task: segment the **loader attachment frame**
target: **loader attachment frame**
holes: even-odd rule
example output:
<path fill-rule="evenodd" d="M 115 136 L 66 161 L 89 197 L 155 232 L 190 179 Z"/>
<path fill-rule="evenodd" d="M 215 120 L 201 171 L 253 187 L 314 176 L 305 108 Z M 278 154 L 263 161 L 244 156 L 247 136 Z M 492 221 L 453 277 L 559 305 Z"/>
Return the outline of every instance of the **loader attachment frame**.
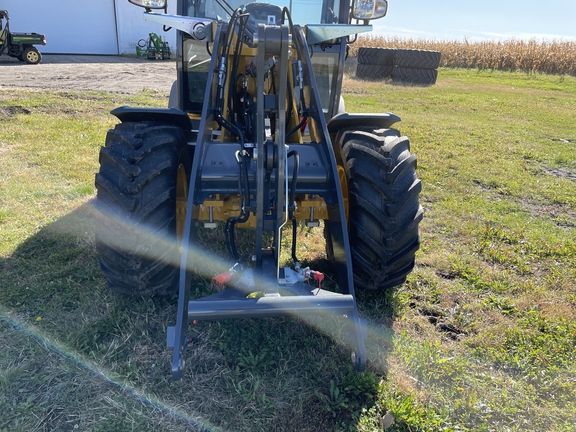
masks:
<path fill-rule="evenodd" d="M 357 370 L 364 371 L 366 359 L 364 340 L 366 336 L 365 322 L 359 318 L 354 290 L 350 250 L 342 192 L 333 148 L 322 108 L 308 49 L 302 28 L 294 26 L 291 34 L 287 25 L 278 26 L 259 24 L 257 38 L 256 70 L 264 71 L 266 57 L 272 55 L 278 58 L 278 89 L 275 95 L 265 95 L 263 74 L 257 74 L 256 130 L 264 131 L 271 112 L 276 120 L 274 140 L 262 133 L 255 136 L 256 168 L 250 181 L 255 185 L 256 243 L 254 255 L 251 259 L 253 267 L 245 272 L 243 286 L 232 286 L 221 292 L 199 299 L 190 300 L 191 275 L 194 271 L 194 262 L 190 258 L 191 250 L 196 249 L 196 228 L 192 217 L 194 206 L 200 205 L 206 198 L 206 191 L 198 185 L 205 183 L 204 174 L 210 162 L 206 157 L 212 145 L 223 145 L 214 143 L 212 126 L 216 120 L 213 112 L 215 91 L 206 91 L 190 180 L 180 268 L 179 296 L 176 326 L 168 328 L 167 345 L 173 348 L 172 361 L 172 376 L 175 381 L 183 377 L 188 325 L 189 321 L 235 318 L 292 316 L 340 316 L 344 323 L 346 343 L 350 349 L 352 361 Z M 338 283 L 341 293 L 323 290 L 306 283 L 301 274 L 288 268 L 281 268 L 279 262 L 281 233 L 293 203 L 288 201 L 299 188 L 292 183 L 287 163 L 288 153 L 293 151 L 307 154 L 308 146 L 321 155 L 326 181 L 313 192 L 323 197 L 327 205 L 329 218 L 326 222 L 330 227 Z M 289 144 L 285 138 L 285 114 L 289 52 L 293 41 L 302 56 L 304 86 L 310 89 L 310 121 L 315 123 L 317 134 L 316 142 Z M 218 59 L 223 37 L 224 24 L 219 24 L 216 34 L 207 85 L 208 89 L 216 87 Z M 273 232 L 273 248 L 263 248 L 262 238 L 265 231 Z M 270 189 L 275 197 L 275 206 L 266 206 Z M 250 293 L 258 293 L 255 299 Z"/>

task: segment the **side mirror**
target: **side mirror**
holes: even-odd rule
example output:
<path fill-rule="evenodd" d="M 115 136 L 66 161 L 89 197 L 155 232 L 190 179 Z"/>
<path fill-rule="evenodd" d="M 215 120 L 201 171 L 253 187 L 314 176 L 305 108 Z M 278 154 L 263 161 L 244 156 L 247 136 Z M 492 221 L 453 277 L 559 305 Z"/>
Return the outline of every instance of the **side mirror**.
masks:
<path fill-rule="evenodd" d="M 167 4 L 167 0 L 127 0 L 131 3 L 138 6 L 146 8 L 147 10 L 156 9 L 165 9 Z"/>
<path fill-rule="evenodd" d="M 352 18 L 365 21 L 377 19 L 384 17 L 386 15 L 388 6 L 387 0 L 355 0 L 352 5 L 352 13 L 351 11 Z"/>

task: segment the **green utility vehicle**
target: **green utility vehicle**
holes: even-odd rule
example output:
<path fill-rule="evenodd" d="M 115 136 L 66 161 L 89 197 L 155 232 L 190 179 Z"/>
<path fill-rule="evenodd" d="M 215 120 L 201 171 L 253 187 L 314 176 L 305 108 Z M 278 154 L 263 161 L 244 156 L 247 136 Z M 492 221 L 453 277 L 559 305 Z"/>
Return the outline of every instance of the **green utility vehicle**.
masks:
<path fill-rule="evenodd" d="M 108 132 L 95 181 L 97 189 L 96 204 L 103 219 L 95 233 L 101 268 L 112 291 L 145 297 L 179 291 L 176 324 L 167 328 L 167 345 L 172 348 L 172 379 L 183 376 L 185 347 L 190 342 L 188 324 L 206 320 L 289 316 L 312 317 L 334 324 L 334 337 L 349 348 L 355 369 L 365 369 L 367 328 L 357 309 L 355 288 L 385 291 L 404 282 L 414 265 L 423 211 L 419 203 L 421 183 L 416 174 L 416 157 L 411 153 L 409 140 L 393 127 L 401 119 L 392 113 L 347 113 L 341 93 L 345 58 L 358 33 L 371 31 L 370 20 L 384 17 L 387 10 L 387 0 L 273 0 L 269 3 L 240 0 L 176 0 L 177 15 L 166 15 L 166 0 L 128 0 L 146 9 L 143 18 L 177 30 L 177 74 L 166 108 L 119 107 L 112 112 L 121 122 Z M 327 256 L 333 265 L 330 271 L 299 260 L 297 228 L 323 226 Z M 201 237 L 209 230 L 219 230 L 228 255 L 225 264 Z M 253 241 L 237 242 L 238 229 L 253 229 Z M 283 241 L 283 230 L 292 230 L 292 243 Z M 337 283 L 329 283 L 323 272 L 328 272 Z"/>
<path fill-rule="evenodd" d="M 9 28 L 9 15 L 7 10 L 0 10 L 0 55 L 4 54 L 13 57 L 30 64 L 38 64 L 42 58 L 41 54 L 34 45 L 46 45 L 46 36 L 36 33 L 19 33 L 11 32 Z"/>

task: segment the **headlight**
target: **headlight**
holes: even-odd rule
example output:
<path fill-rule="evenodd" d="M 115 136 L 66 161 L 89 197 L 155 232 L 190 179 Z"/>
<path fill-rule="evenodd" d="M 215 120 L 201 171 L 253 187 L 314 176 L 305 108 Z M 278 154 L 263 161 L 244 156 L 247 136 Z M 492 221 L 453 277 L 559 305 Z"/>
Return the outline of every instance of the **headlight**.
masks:
<path fill-rule="evenodd" d="M 370 20 L 382 18 L 386 15 L 388 5 L 386 0 L 355 0 L 352 6 L 352 18 L 360 20 Z"/>
<path fill-rule="evenodd" d="M 166 5 L 166 0 L 129 0 L 130 3 L 149 9 L 164 9 Z"/>

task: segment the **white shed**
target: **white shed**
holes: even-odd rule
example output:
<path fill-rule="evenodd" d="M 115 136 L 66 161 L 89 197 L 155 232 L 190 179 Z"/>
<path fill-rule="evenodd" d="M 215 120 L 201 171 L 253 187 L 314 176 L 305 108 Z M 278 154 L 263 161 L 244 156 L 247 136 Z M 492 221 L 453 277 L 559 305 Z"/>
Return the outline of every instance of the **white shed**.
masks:
<path fill-rule="evenodd" d="M 144 21 L 142 17 L 143 9 L 133 5 L 126 0 L 60 0 L 56 1 L 36 0 L 0 0 L 0 9 L 9 11 L 11 30 L 17 32 L 38 32 L 46 35 L 47 45 L 37 47 L 42 53 L 63 54 L 94 54 L 103 55 L 136 54 L 135 48 L 139 40 L 148 38 L 149 33 L 153 32 L 167 41 L 174 52 L 176 36 L 175 30 L 164 32 L 161 25 Z M 176 10 L 176 1 L 172 0 L 169 4 L 169 13 L 174 14 Z"/>

